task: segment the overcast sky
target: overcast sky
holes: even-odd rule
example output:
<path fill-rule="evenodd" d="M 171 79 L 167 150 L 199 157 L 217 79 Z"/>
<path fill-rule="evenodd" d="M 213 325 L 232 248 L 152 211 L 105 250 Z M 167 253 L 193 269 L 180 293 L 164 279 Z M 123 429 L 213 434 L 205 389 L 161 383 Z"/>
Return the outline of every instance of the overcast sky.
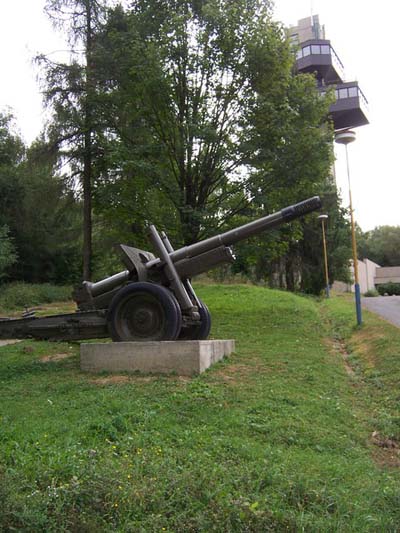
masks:
<path fill-rule="evenodd" d="M 400 184 L 397 158 L 400 148 L 397 132 L 400 115 L 397 92 L 400 85 L 400 70 L 398 66 L 398 4 L 396 0 L 380 0 L 378 10 L 376 2 L 361 0 L 275 0 L 275 18 L 287 25 L 296 25 L 298 19 L 319 13 L 320 23 L 325 25 L 326 34 L 345 67 L 346 81 L 357 80 L 369 102 L 369 116 L 370 124 L 356 129 L 357 140 L 348 147 L 349 155 L 352 191 L 356 222 L 366 231 L 380 225 L 400 225 Z M 44 118 L 36 76 L 37 70 L 32 63 L 33 56 L 38 52 L 49 53 L 66 48 L 63 40 L 53 29 L 43 13 L 44 0 L 2 0 L 0 11 L 0 64 L 1 68 L 0 111 L 8 106 L 13 110 L 20 131 L 25 141 L 29 143 L 40 133 Z M 348 190 L 344 151 L 344 146 L 337 146 L 336 176 L 338 185 L 342 192 L 344 206 L 348 204 Z"/>

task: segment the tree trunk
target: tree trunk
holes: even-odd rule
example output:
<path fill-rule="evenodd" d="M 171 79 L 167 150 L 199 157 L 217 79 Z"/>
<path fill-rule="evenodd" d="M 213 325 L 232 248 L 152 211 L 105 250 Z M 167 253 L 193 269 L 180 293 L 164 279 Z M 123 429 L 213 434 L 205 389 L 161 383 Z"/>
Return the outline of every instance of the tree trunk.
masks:
<path fill-rule="evenodd" d="M 290 250 L 286 258 L 285 265 L 285 273 L 286 287 L 288 291 L 294 292 L 295 288 L 294 265 L 293 258 L 290 252 Z"/>
<path fill-rule="evenodd" d="M 83 266 L 83 280 L 90 280 L 92 273 L 92 110 L 91 97 L 93 89 L 92 68 L 91 60 L 92 52 L 92 21 L 90 0 L 85 0 L 86 16 L 86 88 L 84 126 L 84 144 L 83 167 Z"/>
<path fill-rule="evenodd" d="M 85 134 L 84 160 L 83 177 L 83 280 L 91 280 L 92 269 L 91 267 L 92 259 L 92 189 L 92 168 L 91 145 L 91 134 L 90 129 Z"/>

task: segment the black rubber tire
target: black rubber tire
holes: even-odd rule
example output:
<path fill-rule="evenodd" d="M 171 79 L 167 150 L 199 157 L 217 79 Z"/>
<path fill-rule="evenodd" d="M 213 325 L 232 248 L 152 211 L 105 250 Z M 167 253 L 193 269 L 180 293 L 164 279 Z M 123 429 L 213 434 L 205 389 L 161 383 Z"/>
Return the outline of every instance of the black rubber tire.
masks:
<path fill-rule="evenodd" d="M 152 341 L 175 340 L 181 331 L 182 319 L 180 309 L 175 297 L 169 290 L 162 286 L 146 282 L 138 282 L 129 284 L 120 290 L 111 301 L 107 315 L 107 325 L 112 340 L 116 342 L 127 341 Z"/>
<path fill-rule="evenodd" d="M 211 320 L 211 315 L 208 308 L 205 303 L 199 300 L 201 307 L 199 307 L 199 311 L 201 323 L 200 325 L 193 325 L 186 328 L 182 328 L 179 336 L 179 340 L 206 340 L 210 333 L 212 321 Z"/>

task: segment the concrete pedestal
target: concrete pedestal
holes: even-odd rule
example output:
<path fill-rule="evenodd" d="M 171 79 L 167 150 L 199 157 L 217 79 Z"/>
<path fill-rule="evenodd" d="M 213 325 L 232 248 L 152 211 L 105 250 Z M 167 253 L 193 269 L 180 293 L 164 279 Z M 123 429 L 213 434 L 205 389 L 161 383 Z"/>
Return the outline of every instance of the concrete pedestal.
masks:
<path fill-rule="evenodd" d="M 235 340 L 205 340 L 203 341 L 177 341 L 143 342 L 88 343 L 82 343 L 80 349 L 80 362 L 82 371 L 95 372 L 107 371 L 109 372 L 136 371 L 144 373 L 174 373 L 178 375 L 195 375 L 203 372 L 214 363 L 233 352 L 235 348 Z"/>

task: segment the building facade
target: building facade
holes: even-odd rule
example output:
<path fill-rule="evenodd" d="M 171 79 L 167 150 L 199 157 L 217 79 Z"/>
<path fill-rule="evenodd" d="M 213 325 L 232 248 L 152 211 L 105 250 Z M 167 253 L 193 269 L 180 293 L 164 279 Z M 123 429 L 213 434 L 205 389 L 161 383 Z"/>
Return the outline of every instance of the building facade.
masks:
<path fill-rule="evenodd" d="M 369 123 L 367 116 L 368 112 L 368 103 L 357 81 L 345 81 L 344 67 L 330 41 L 325 38 L 325 27 L 320 24 L 318 14 L 298 21 L 297 26 L 289 27 L 289 35 L 292 43 L 296 48 L 296 68 L 299 73 L 314 73 L 318 88 L 322 95 L 331 88 L 335 93 L 336 99 L 330 108 L 330 113 L 334 126 L 335 131 L 350 129 L 365 125 Z"/>

